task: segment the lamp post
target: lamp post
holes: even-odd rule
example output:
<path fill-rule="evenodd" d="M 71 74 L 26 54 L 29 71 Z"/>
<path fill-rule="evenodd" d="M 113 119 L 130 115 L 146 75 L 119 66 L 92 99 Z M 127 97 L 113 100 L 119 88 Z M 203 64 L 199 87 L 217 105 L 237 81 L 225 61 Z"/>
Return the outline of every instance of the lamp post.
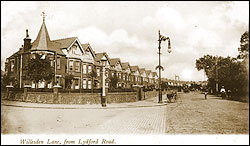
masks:
<path fill-rule="evenodd" d="M 216 59 L 215 57 L 216 61 L 216 64 L 215 62 L 216 71 L 215 69 L 216 73 L 216 77 L 215 79 L 216 85 L 216 93 L 220 92 L 219 91 L 218 86 L 218 65 L 217 67 L 218 63 L 218 56 L 216 54 Z"/>
<path fill-rule="evenodd" d="M 160 55 L 162 54 L 160 53 L 161 47 L 161 41 L 165 41 L 168 40 L 168 53 L 171 53 L 172 49 L 171 51 L 170 38 L 168 37 L 163 36 L 160 34 L 160 30 L 157 32 L 159 33 L 159 37 L 158 42 L 159 40 L 159 47 L 158 45 L 159 53 L 158 51 L 159 57 L 159 64 L 156 68 L 156 70 L 159 69 L 159 99 L 158 103 L 162 103 L 162 96 L 161 81 L 161 70 L 164 70 L 162 66 L 161 65 Z"/>
<path fill-rule="evenodd" d="M 102 72 L 103 70 L 102 77 L 102 90 L 101 103 L 102 107 L 106 107 L 106 100 L 105 85 L 105 71 L 106 59 L 104 55 L 101 59 L 102 67 Z"/>

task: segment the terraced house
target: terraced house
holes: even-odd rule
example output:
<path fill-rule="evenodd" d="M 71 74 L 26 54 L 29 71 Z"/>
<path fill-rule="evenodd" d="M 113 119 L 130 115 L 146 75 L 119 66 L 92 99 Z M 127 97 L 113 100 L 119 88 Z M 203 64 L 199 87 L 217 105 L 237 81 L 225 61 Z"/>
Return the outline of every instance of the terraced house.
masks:
<path fill-rule="evenodd" d="M 155 83 L 155 81 L 157 74 L 153 74 L 151 71 L 147 76 L 145 68 L 140 69 L 138 66 L 130 66 L 129 62 L 121 63 L 121 59 L 117 58 L 110 59 L 107 53 L 95 53 L 90 44 L 82 44 L 78 38 L 74 37 L 52 40 L 50 38 L 47 28 L 45 24 L 45 20 L 43 20 L 41 27 L 35 40 L 31 42 L 32 38 L 29 38 L 28 30 L 26 30 L 26 36 L 24 39 L 24 43 L 20 49 L 15 53 L 6 59 L 5 68 L 7 74 L 17 80 L 18 87 L 22 88 L 26 85 L 31 85 L 32 88 L 51 88 L 55 85 L 59 85 L 62 89 L 66 88 L 65 77 L 68 75 L 73 75 L 73 80 L 71 86 L 68 88 L 75 89 L 84 89 L 101 88 L 102 76 L 102 69 L 103 65 L 101 61 L 102 56 L 106 58 L 105 66 L 106 72 L 106 86 L 110 88 L 111 86 L 110 81 L 111 83 L 110 77 L 117 76 L 118 80 L 116 87 L 123 88 L 130 88 L 136 85 L 142 85 L 147 86 L 150 81 L 150 85 Z M 44 80 L 39 82 L 38 84 L 26 78 L 27 70 L 23 67 L 27 65 L 27 64 L 30 59 L 35 57 L 37 53 L 43 57 L 40 58 L 44 59 L 46 58 L 50 60 L 50 64 L 53 69 L 54 73 L 53 81 L 49 82 Z M 12 84 L 11 82 L 8 84 Z"/>
<path fill-rule="evenodd" d="M 131 81 L 133 85 L 138 85 L 136 86 L 141 85 L 142 85 L 142 80 L 139 67 L 137 66 L 131 66 Z"/>
<path fill-rule="evenodd" d="M 123 62 L 122 64 L 121 62 L 122 68 L 122 73 L 123 87 L 126 88 L 131 88 L 133 84 L 132 83 L 130 80 L 131 80 L 131 76 L 130 78 L 131 74 L 131 70 L 130 66 L 128 62 Z"/>
<path fill-rule="evenodd" d="M 110 63 L 110 59 L 107 54 L 108 53 L 104 52 L 102 53 L 96 53 L 95 58 L 96 71 L 96 75 L 98 80 L 97 81 L 96 88 L 101 88 L 101 86 L 100 86 L 102 82 L 102 69 L 103 65 L 101 60 L 104 56 L 106 61 L 104 62 L 105 70 L 106 79 L 105 82 L 106 86 L 109 87 L 111 86 L 110 81 L 111 83 L 110 76 L 115 75 L 111 73 L 115 72 L 114 68 L 111 67 Z"/>

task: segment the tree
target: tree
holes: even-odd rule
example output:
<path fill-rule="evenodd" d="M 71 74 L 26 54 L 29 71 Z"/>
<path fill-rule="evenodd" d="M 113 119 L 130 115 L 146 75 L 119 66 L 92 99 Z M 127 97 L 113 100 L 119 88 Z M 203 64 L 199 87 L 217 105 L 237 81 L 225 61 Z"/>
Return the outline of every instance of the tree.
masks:
<path fill-rule="evenodd" d="M 26 79 L 28 79 L 37 83 L 40 81 L 44 81 L 51 82 L 53 79 L 54 75 L 54 71 L 50 64 L 50 60 L 46 57 L 45 59 L 40 58 L 43 56 L 35 53 L 35 57 L 31 59 L 29 59 L 27 64 L 24 68 L 26 69 Z"/>
<path fill-rule="evenodd" d="M 14 88 L 17 88 L 18 86 L 18 82 L 16 78 L 14 77 L 10 77 L 9 74 L 4 74 L 1 78 L 1 89 L 5 90 L 7 85 L 9 85 L 11 83 Z"/>
<path fill-rule="evenodd" d="M 218 57 L 213 56 L 209 55 L 204 55 L 204 56 L 198 59 L 196 59 L 196 63 L 195 64 L 198 71 L 203 70 L 204 70 L 207 76 L 211 76 L 209 77 L 216 75 L 214 74 L 213 73 L 213 72 L 215 68 L 214 68 L 216 64 L 216 58 L 218 61 Z"/>
<path fill-rule="evenodd" d="M 249 56 L 249 31 L 247 31 L 243 34 L 242 35 L 240 41 L 240 48 L 238 48 L 239 53 L 238 58 L 241 59 L 248 58 Z"/>
<path fill-rule="evenodd" d="M 69 89 L 70 89 L 73 82 L 74 76 L 71 74 L 67 73 L 65 76 L 65 87 Z"/>

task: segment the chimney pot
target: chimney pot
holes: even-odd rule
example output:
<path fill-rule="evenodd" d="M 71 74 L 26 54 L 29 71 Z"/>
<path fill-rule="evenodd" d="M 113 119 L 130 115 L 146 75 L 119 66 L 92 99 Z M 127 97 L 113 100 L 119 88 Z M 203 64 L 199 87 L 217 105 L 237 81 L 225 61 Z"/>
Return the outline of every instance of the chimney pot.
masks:
<path fill-rule="evenodd" d="M 28 29 L 26 29 L 26 37 L 28 38 L 29 37 L 28 33 Z"/>

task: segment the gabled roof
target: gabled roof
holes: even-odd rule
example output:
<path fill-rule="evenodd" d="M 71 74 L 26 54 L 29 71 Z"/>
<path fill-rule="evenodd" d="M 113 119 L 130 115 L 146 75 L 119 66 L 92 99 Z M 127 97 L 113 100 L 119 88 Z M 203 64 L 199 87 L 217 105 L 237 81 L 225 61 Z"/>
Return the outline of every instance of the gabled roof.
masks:
<path fill-rule="evenodd" d="M 151 70 L 146 70 L 146 76 L 149 76 L 151 72 Z"/>
<path fill-rule="evenodd" d="M 103 53 L 96 53 L 95 56 L 95 60 L 96 62 L 100 62 L 102 57 L 105 56 L 107 57 L 105 58 L 107 58 L 109 63 L 110 63 L 110 59 L 107 54 L 106 52 L 101 52 Z"/>
<path fill-rule="evenodd" d="M 128 62 L 123 62 L 125 63 L 121 63 L 122 69 L 125 70 L 129 68 L 130 68 L 130 66 Z"/>
<path fill-rule="evenodd" d="M 67 38 L 55 40 L 51 41 L 54 42 L 60 43 L 60 47 L 61 49 L 66 48 L 67 48 L 78 38 L 76 37 L 69 37 L 71 38 Z"/>
<path fill-rule="evenodd" d="M 140 69 L 140 73 L 144 73 L 146 71 L 145 68 L 140 68 L 139 71 Z"/>
<path fill-rule="evenodd" d="M 94 52 L 93 50 L 89 43 L 85 43 L 87 44 L 81 44 L 81 45 L 85 52 L 89 47 L 89 49 L 94 58 L 96 58 L 95 50 Z"/>
<path fill-rule="evenodd" d="M 23 51 L 19 50 L 13 54 L 9 57 L 6 59 L 11 58 L 21 53 Z"/>
<path fill-rule="evenodd" d="M 108 56 L 106 52 L 101 52 L 103 53 L 97 53 L 95 54 L 96 56 L 95 60 L 97 61 L 101 61 L 101 59 L 103 56 L 107 56 L 106 57 L 110 63 L 110 58 Z"/>
<path fill-rule="evenodd" d="M 135 72 L 136 70 L 140 71 L 138 66 L 130 66 L 132 72 Z"/>
<path fill-rule="evenodd" d="M 156 72 L 152 72 L 153 77 L 157 77 L 155 76 L 159 77 L 158 76 Z"/>
<path fill-rule="evenodd" d="M 114 59 L 110 59 L 110 65 L 112 66 L 114 66 L 121 61 L 120 60 L 119 58 L 112 58 Z"/>
<path fill-rule="evenodd" d="M 37 51 L 35 50 L 44 51 L 50 51 L 55 52 L 59 54 L 62 54 L 63 56 L 63 53 L 60 48 L 60 43 L 54 42 L 51 41 L 46 27 L 45 23 L 43 22 L 39 32 L 36 39 L 32 44 L 31 51 Z"/>

